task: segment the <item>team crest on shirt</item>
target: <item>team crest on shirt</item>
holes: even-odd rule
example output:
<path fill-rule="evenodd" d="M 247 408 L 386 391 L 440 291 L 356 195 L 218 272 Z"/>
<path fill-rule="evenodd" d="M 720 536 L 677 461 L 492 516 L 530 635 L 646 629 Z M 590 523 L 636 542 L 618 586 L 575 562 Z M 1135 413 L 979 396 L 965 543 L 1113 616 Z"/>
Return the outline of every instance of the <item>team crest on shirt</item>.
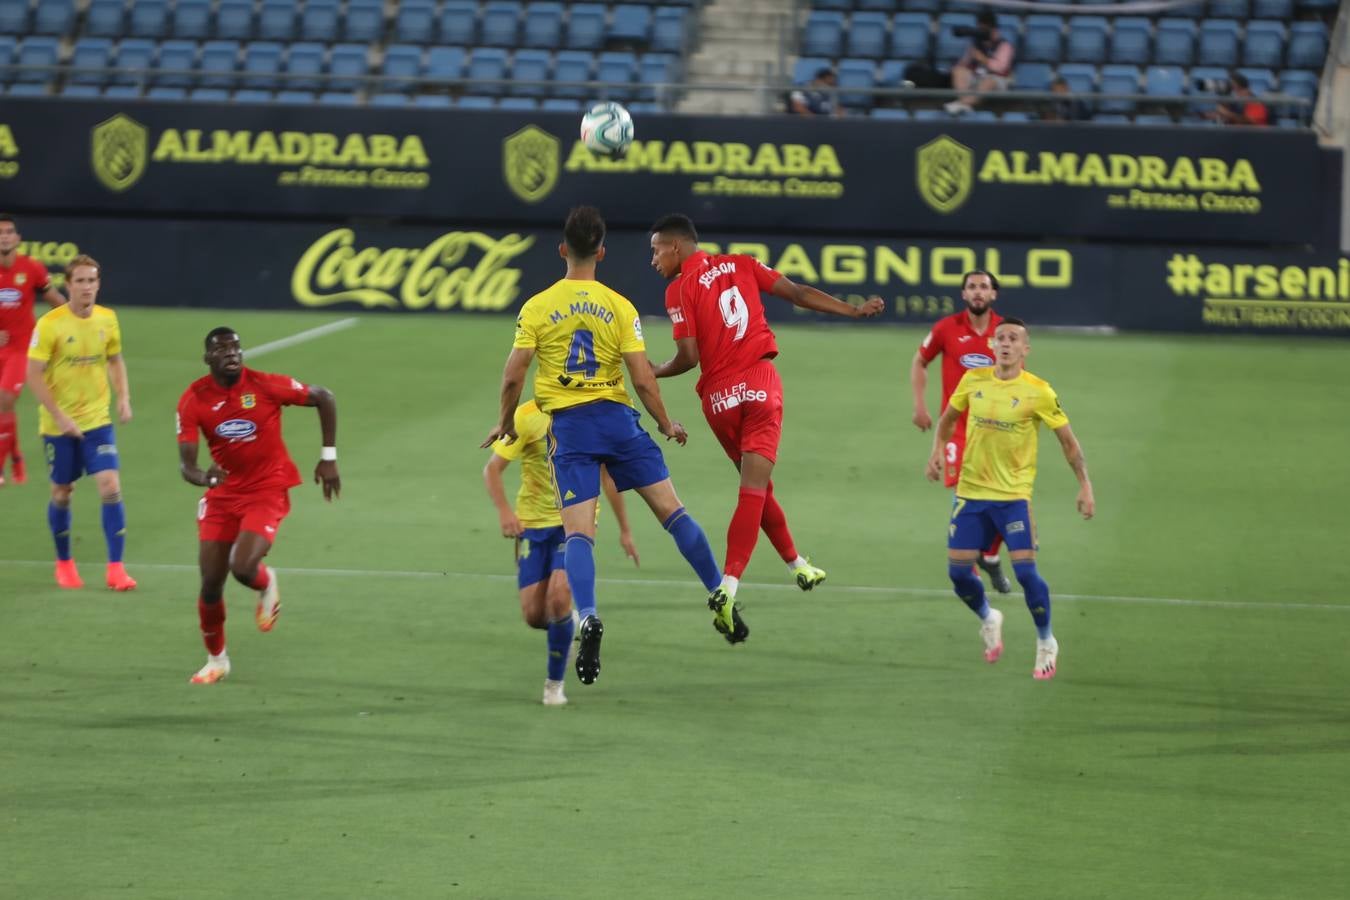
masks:
<path fill-rule="evenodd" d="M 256 396 L 250 392 L 242 395 L 240 400 L 241 408 L 246 409 L 253 409 L 256 405 Z"/>
<path fill-rule="evenodd" d="M 26 273 L 21 273 L 15 274 L 14 281 L 15 285 L 22 285 L 26 283 L 27 279 Z"/>
<path fill-rule="evenodd" d="M 1011 405 L 1013 409 L 1016 409 L 1020 402 L 1020 398 L 1016 397 L 1011 397 Z"/>

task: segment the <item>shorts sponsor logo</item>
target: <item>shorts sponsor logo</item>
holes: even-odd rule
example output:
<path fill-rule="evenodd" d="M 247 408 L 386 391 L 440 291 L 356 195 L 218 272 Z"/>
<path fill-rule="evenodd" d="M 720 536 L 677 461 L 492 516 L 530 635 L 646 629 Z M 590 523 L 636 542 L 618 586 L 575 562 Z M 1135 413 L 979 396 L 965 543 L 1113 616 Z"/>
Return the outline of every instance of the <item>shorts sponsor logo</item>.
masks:
<path fill-rule="evenodd" d="M 114 444 L 101 444 L 96 447 L 96 455 L 105 456 L 116 456 L 118 452 Z"/>
<path fill-rule="evenodd" d="M 768 395 L 766 391 L 754 389 L 748 389 L 747 383 L 743 382 L 730 388 L 714 392 L 709 396 L 712 412 L 716 414 L 735 408 L 743 403 L 756 402 L 764 402 L 768 400 Z"/>
<path fill-rule="evenodd" d="M 994 366 L 994 361 L 990 356 L 979 353 L 965 353 L 960 358 L 961 364 L 966 368 L 979 368 Z"/>
<path fill-rule="evenodd" d="M 0 306 L 16 306 L 20 304 L 22 299 L 22 293 L 18 290 L 14 288 L 5 288 L 0 290 Z"/>
<path fill-rule="evenodd" d="M 1026 529 L 1026 522 L 1018 520 L 1009 523 L 1007 527 L 1007 533 L 1012 534 L 1024 532 Z"/>
<path fill-rule="evenodd" d="M 242 440 L 250 438 L 256 433 L 257 425 L 253 421 L 245 419 L 231 419 L 220 423 L 215 430 L 217 435 L 228 440 Z"/>

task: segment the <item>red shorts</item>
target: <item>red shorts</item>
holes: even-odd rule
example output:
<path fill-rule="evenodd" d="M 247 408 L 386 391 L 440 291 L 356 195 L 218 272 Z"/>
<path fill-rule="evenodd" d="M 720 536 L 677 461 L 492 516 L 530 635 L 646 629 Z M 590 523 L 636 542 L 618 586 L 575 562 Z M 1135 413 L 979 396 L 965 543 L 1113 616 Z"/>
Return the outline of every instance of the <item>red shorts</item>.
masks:
<path fill-rule="evenodd" d="M 209 493 L 199 501 L 198 510 L 199 541 L 233 542 L 242 530 L 262 535 L 269 543 L 274 542 L 280 525 L 290 510 L 288 490 L 284 489 L 258 493 L 213 495 Z"/>
<path fill-rule="evenodd" d="M 961 417 L 950 441 L 944 446 L 944 482 L 946 487 L 953 488 L 958 485 L 966 442 L 966 417 Z"/>
<path fill-rule="evenodd" d="M 781 437 L 783 403 L 781 381 L 771 360 L 760 360 L 741 375 L 707 388 L 702 398 L 703 412 L 713 432 L 733 462 L 739 462 L 744 453 L 753 452 L 775 462 Z"/>
<path fill-rule="evenodd" d="M 12 342 L 0 349 L 0 390 L 6 391 L 16 395 L 20 394 L 26 382 L 27 367 L 28 363 L 27 354 L 28 349 L 27 342 L 17 348 Z"/>

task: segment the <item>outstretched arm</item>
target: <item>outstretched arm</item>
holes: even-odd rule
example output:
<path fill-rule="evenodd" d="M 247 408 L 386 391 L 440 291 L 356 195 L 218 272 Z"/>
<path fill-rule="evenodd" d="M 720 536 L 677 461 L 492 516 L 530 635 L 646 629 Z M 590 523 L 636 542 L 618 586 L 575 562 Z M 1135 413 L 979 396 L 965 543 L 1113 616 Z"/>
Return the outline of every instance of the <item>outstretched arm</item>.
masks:
<path fill-rule="evenodd" d="M 698 365 L 700 357 L 696 338 L 690 337 L 677 339 L 675 355 L 669 360 L 654 367 L 652 372 L 657 379 L 680 375 Z"/>
<path fill-rule="evenodd" d="M 602 487 L 607 503 L 613 511 L 620 531 L 620 543 L 626 555 L 634 561 L 635 567 L 639 565 L 639 558 L 630 527 L 625 504 L 621 495 L 606 468 L 602 465 L 601 469 Z"/>
<path fill-rule="evenodd" d="M 665 408 L 656 379 L 649 361 L 644 352 L 630 352 L 623 355 L 633 388 L 649 414 L 657 423 L 660 433 L 668 439 L 675 439 L 680 446 L 686 443 L 687 433 L 681 424 L 671 420 Z"/>
<path fill-rule="evenodd" d="M 1095 500 L 1092 486 L 1088 473 L 1083 451 L 1070 426 L 1066 424 L 1054 431 L 1059 440 L 1064 454 L 1079 483 L 1079 489 L 1076 501 L 1076 508 L 1085 519 L 1091 519 L 1095 513 Z"/>
<path fill-rule="evenodd" d="M 935 432 L 934 442 L 926 468 L 926 475 L 930 481 L 937 481 L 942 478 L 944 448 L 954 433 L 962 412 L 949 405 L 942 414 L 937 424 Z"/>
<path fill-rule="evenodd" d="M 518 537 L 523 529 L 520 521 L 506 496 L 502 474 L 511 461 L 493 452 L 483 470 L 484 482 L 489 496 L 498 512 L 502 536 L 511 538 Z"/>
<path fill-rule="evenodd" d="M 341 483 L 336 462 L 336 438 L 337 418 L 335 398 L 332 392 L 323 387 L 312 385 L 305 405 L 318 408 L 322 438 L 321 458 L 315 468 L 314 481 L 322 484 L 324 499 L 330 501 L 340 494 Z"/>
<path fill-rule="evenodd" d="M 910 383 L 913 399 L 913 412 L 912 423 L 922 431 L 926 431 L 933 426 L 932 419 L 926 404 L 927 370 L 927 362 L 920 351 L 916 351 L 911 363 L 910 372 Z"/>
<path fill-rule="evenodd" d="M 884 310 L 884 299 L 873 294 L 862 306 L 853 306 L 811 286 L 799 284 L 784 276 L 780 276 L 774 284 L 770 292 L 774 295 L 787 300 L 798 307 L 848 318 L 862 318 L 876 316 Z"/>
<path fill-rule="evenodd" d="M 507 359 L 504 369 L 500 395 L 499 420 L 480 447 L 485 449 L 489 447 L 499 438 L 503 438 L 507 445 L 514 443 L 517 437 L 514 426 L 514 416 L 530 365 L 534 355 L 534 348 L 513 348 Z"/>

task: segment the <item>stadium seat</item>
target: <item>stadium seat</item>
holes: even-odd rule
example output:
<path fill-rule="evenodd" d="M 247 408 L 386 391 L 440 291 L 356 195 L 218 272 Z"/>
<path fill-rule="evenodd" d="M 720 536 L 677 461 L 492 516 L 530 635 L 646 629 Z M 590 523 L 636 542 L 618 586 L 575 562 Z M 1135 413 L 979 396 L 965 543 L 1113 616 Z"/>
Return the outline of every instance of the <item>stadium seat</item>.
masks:
<path fill-rule="evenodd" d="M 566 47 L 573 49 L 598 49 L 604 44 L 606 7 L 595 3 L 581 3 L 569 6 Z"/>
<path fill-rule="evenodd" d="M 464 49 L 459 47 L 445 47 L 435 46 L 427 50 L 424 62 L 423 75 L 427 78 L 441 81 L 463 79 L 467 57 Z M 436 85 L 437 89 L 442 89 L 445 85 Z"/>
<path fill-rule="evenodd" d="M 562 28 L 563 8 L 560 2 L 536 2 L 528 4 L 525 10 L 521 42 L 522 46 L 530 48 L 553 49 L 562 46 Z"/>
<path fill-rule="evenodd" d="M 631 85 L 636 80 L 637 68 L 636 56 L 630 52 L 604 52 L 599 55 L 597 62 L 596 81 L 606 82 L 606 87 L 602 89 L 605 93 L 605 99 L 627 102 L 633 97 L 635 92 Z"/>
<path fill-rule="evenodd" d="M 349 42 L 364 43 L 378 43 L 383 35 L 385 21 L 383 0 L 349 0 L 346 13 L 342 18 L 342 39 Z"/>
<path fill-rule="evenodd" d="M 1099 62 L 1107 58 L 1108 21 L 1105 17 L 1084 15 L 1069 18 L 1065 57 L 1069 62 Z"/>
<path fill-rule="evenodd" d="M 130 8 L 129 25 L 129 34 L 136 37 L 157 38 L 163 37 L 167 34 L 168 18 L 168 8 L 166 0 L 139 0 Z"/>
<path fill-rule="evenodd" d="M 876 59 L 886 55 L 888 39 L 886 16 L 877 12 L 859 12 L 853 14 L 847 36 L 845 53 L 850 57 Z"/>
<path fill-rule="evenodd" d="M 222 0 L 217 10 L 216 25 L 214 33 L 216 37 L 224 39 L 247 40 L 253 37 L 253 3 L 249 0 Z"/>
<path fill-rule="evenodd" d="M 1256 20 L 1248 22 L 1242 57 L 1242 65 L 1270 68 L 1279 68 L 1282 63 L 1285 28 L 1282 22 Z"/>
<path fill-rule="evenodd" d="M 99 97 L 101 92 L 99 87 L 95 85 L 83 84 L 75 84 L 68 82 L 61 87 L 60 96 L 80 99 L 93 98 Z"/>
<path fill-rule="evenodd" d="M 332 90 L 321 92 L 318 96 L 317 100 L 320 105 L 353 106 L 357 105 L 358 98 L 356 94 L 351 92 L 345 91 Z"/>
<path fill-rule="evenodd" d="M 0 34 L 0 85 L 7 83 L 11 76 L 11 71 L 8 67 L 14 64 L 17 48 L 17 41 L 11 36 L 4 34 Z"/>
<path fill-rule="evenodd" d="M 264 40 L 288 42 L 295 39 L 295 4 L 290 0 L 262 0 L 258 21 L 258 36 Z"/>
<path fill-rule="evenodd" d="M 831 61 L 825 58 L 817 57 L 801 57 L 794 63 L 792 79 L 794 85 L 806 84 L 814 78 L 816 72 L 822 68 L 831 66 Z"/>
<path fill-rule="evenodd" d="M 942 13 L 938 20 L 938 31 L 935 49 L 935 60 L 940 63 L 950 63 L 958 60 L 970 44 L 970 39 L 953 35 L 953 29 L 957 27 L 975 27 L 975 15 L 967 13 Z"/>
<path fill-rule="evenodd" d="M 0 3 L 0 36 L 27 34 L 30 18 L 27 0 L 5 0 Z M 104 0 L 105 4 L 111 0 Z"/>
<path fill-rule="evenodd" d="M 471 89 L 476 93 L 485 96 L 500 96 L 505 88 L 500 83 L 494 84 L 489 82 L 500 82 L 506 80 L 507 56 L 506 51 L 500 48 L 478 47 L 473 49 L 466 71 L 466 78 L 473 82 Z"/>
<path fill-rule="evenodd" d="M 450 96 L 443 94 L 423 94 L 413 97 L 413 105 L 420 108 L 425 108 L 442 109 L 449 108 L 453 105 Z"/>
<path fill-rule="evenodd" d="M 1201 83 L 1208 81 L 1214 81 L 1223 82 L 1228 80 L 1229 69 L 1222 67 L 1196 66 L 1190 70 L 1182 91 L 1201 99 L 1197 102 L 1187 104 L 1186 108 L 1191 116 L 1209 112 L 1215 108 L 1217 93 L 1201 87 Z"/>
<path fill-rule="evenodd" d="M 1012 122 L 1023 123 L 1032 121 L 1032 115 L 1024 111 L 1011 110 L 1003 112 L 1000 118 L 1005 122 Z"/>
<path fill-rule="evenodd" d="M 1119 17 L 1114 20 L 1108 59 L 1112 62 L 1117 63 L 1146 64 L 1150 59 L 1152 39 L 1150 21 L 1145 17 Z"/>
<path fill-rule="evenodd" d="M 649 49 L 653 51 L 680 53 L 684 51 L 688 35 L 687 18 L 687 9 L 667 6 L 657 8 L 653 21 L 652 37 Z"/>
<path fill-rule="evenodd" d="M 156 50 L 155 41 L 143 38 L 124 38 L 117 46 L 113 61 L 114 70 L 111 80 L 114 85 L 128 86 L 145 84 L 148 78 L 148 71 L 152 68 Z"/>
<path fill-rule="evenodd" d="M 439 18 L 439 28 L 440 42 L 448 44 L 470 46 L 475 45 L 477 38 L 477 7 L 473 0 L 449 0 L 442 9 Z"/>
<path fill-rule="evenodd" d="M 492 109 L 495 103 L 491 97 L 483 96 L 471 95 L 459 98 L 455 105 L 460 108 L 467 109 Z"/>
<path fill-rule="evenodd" d="M 369 105 L 376 107 L 403 107 L 408 105 L 409 99 L 405 94 L 399 93 L 376 93 L 371 96 L 368 101 Z"/>
<path fill-rule="evenodd" d="M 1084 63 L 1065 63 L 1060 66 L 1057 71 L 1058 76 L 1064 79 L 1072 92 L 1080 94 L 1089 94 L 1095 92 L 1098 72 L 1096 65 Z"/>
<path fill-rule="evenodd" d="M 153 86 L 145 93 L 145 97 L 150 100 L 161 101 L 176 102 L 185 100 L 187 96 L 187 92 L 186 88 L 175 86 Z"/>
<path fill-rule="evenodd" d="M 177 0 L 172 11 L 170 33 L 177 38 L 201 40 L 211 37 L 211 7 L 210 0 Z"/>
<path fill-rule="evenodd" d="M 326 83 L 326 90 L 338 92 L 350 92 L 359 90 L 367 86 L 364 78 L 368 73 L 368 53 L 366 45 L 356 44 L 337 44 L 332 47 L 329 54 L 328 71 L 331 76 L 335 76 Z"/>
<path fill-rule="evenodd" d="M 139 86 L 129 85 L 120 85 L 114 84 L 105 88 L 102 95 L 106 98 L 125 99 L 139 98 L 141 95 L 141 90 Z"/>
<path fill-rule="evenodd" d="M 1199 38 L 1196 56 L 1196 64 L 1206 66 L 1223 66 L 1230 67 L 1237 64 L 1240 29 L 1237 21 L 1225 20 L 1203 20 L 1200 25 Z"/>
<path fill-rule="evenodd" d="M 577 100 L 562 98 L 548 98 L 543 100 L 540 106 L 541 110 L 549 111 L 568 112 L 582 112 L 582 104 Z"/>
<path fill-rule="evenodd" d="M 551 67 L 551 57 L 548 50 L 525 48 L 515 51 L 510 74 L 513 83 L 510 87 L 510 94 L 519 97 L 541 97 L 546 93 L 546 89 Z M 539 84 L 524 84 L 520 82 L 542 82 Z"/>
<path fill-rule="evenodd" d="M 1294 68 L 1321 69 L 1326 61 L 1327 53 L 1327 28 L 1322 22 L 1294 22 L 1290 29 L 1287 66 Z"/>
<path fill-rule="evenodd" d="M 87 36 L 119 37 L 123 32 L 123 25 L 125 17 L 125 0 L 91 0 L 86 16 L 84 32 Z M 5 16 L 0 13 L 0 34 L 11 31 L 6 27 Z M 0 10 L 5 9 L 9 6 L 19 7 L 23 4 L 0 4 Z"/>
<path fill-rule="evenodd" d="M 591 72 L 594 59 L 590 53 L 583 51 L 559 51 L 555 57 L 554 79 L 555 85 L 552 90 L 553 96 L 575 98 L 579 100 L 590 96 L 590 89 L 579 86 L 556 86 L 561 82 L 581 82 L 591 80 Z"/>
<path fill-rule="evenodd" d="M 998 13 L 996 17 L 1001 37 L 1006 40 L 1013 46 L 1015 60 L 1021 49 L 1023 36 L 1022 22 L 1019 16 L 1006 13 Z"/>
<path fill-rule="evenodd" d="M 1105 124 L 1126 124 L 1130 122 L 1129 116 L 1123 114 L 1117 113 L 1098 112 L 1092 116 L 1091 122 Z"/>
<path fill-rule="evenodd" d="M 112 43 L 109 39 L 100 37 L 80 38 L 73 47 L 69 63 L 73 71 L 67 76 L 67 84 L 91 85 L 100 86 L 105 83 L 107 76 L 106 70 L 111 62 Z"/>
<path fill-rule="evenodd" d="M 1160 125 L 1165 126 L 1170 126 L 1176 123 L 1170 115 L 1162 114 L 1142 114 L 1136 116 L 1134 120 L 1135 124 L 1156 126 Z"/>
<path fill-rule="evenodd" d="M 1169 16 L 1197 19 L 1203 17 L 1206 6 L 1204 0 L 1196 0 L 1192 3 L 1182 4 L 1181 6 L 1170 8 L 1166 11 Z"/>
<path fill-rule="evenodd" d="M 1275 73 L 1271 70 L 1262 68 L 1247 68 L 1243 67 L 1236 71 L 1248 79 L 1249 87 L 1256 96 L 1273 93 L 1275 89 L 1276 79 Z"/>
<path fill-rule="evenodd" d="M 1194 59 L 1194 45 L 1197 28 L 1196 23 L 1190 19 L 1166 18 L 1159 20 L 1155 39 L 1154 62 L 1164 66 L 1190 66 Z"/>
<path fill-rule="evenodd" d="M 853 109 L 867 109 L 873 105 L 873 96 L 869 93 L 841 90 L 845 88 L 871 88 L 875 86 L 875 76 L 876 64 L 872 59 L 842 59 L 836 68 L 838 85 L 841 89 L 838 100 L 843 106 Z"/>
<path fill-rule="evenodd" d="M 75 7 L 74 0 L 38 0 L 33 16 L 33 31 L 37 34 L 63 36 L 70 30 L 75 18 Z"/>
<path fill-rule="evenodd" d="M 1109 64 L 1101 67 L 1099 74 L 1099 92 L 1105 94 L 1140 94 L 1140 69 L 1135 65 Z M 1097 109 L 1109 113 L 1125 113 L 1133 111 L 1136 103 L 1126 100 L 1102 100 L 1097 102 Z"/>
<path fill-rule="evenodd" d="M 1252 0 L 1250 18 L 1257 19 L 1265 19 L 1287 21 L 1293 17 L 1294 9 L 1293 0 Z"/>
<path fill-rule="evenodd" d="M 44 96 L 48 94 L 48 83 L 16 83 L 10 86 L 6 93 L 10 96 Z"/>
<path fill-rule="evenodd" d="M 1286 70 L 1281 72 L 1279 77 L 1280 91 L 1291 96 L 1300 97 L 1310 100 L 1315 100 L 1320 82 L 1320 76 L 1316 73 L 1304 70 Z"/>
<path fill-rule="evenodd" d="M 638 79 L 640 86 L 638 92 L 639 99 L 648 102 L 669 103 L 673 88 L 654 87 L 658 85 L 669 85 L 679 82 L 679 60 L 675 55 L 663 53 L 646 53 L 639 58 Z"/>
<path fill-rule="evenodd" d="M 310 42 L 295 42 L 290 45 L 287 52 L 284 72 L 292 76 L 303 76 L 282 79 L 282 87 L 284 91 L 317 91 L 320 87 L 320 80 L 316 77 L 322 73 L 324 68 L 324 45 Z"/>
<path fill-rule="evenodd" d="M 801 46 L 801 54 L 834 58 L 840 55 L 844 20 L 841 14 L 828 11 L 813 11 L 808 17 L 804 27 Z"/>
<path fill-rule="evenodd" d="M 899 13 L 894 18 L 891 33 L 891 56 L 902 60 L 917 61 L 927 60 L 931 50 L 931 35 L 930 20 L 927 15 L 919 13 Z"/>
<path fill-rule="evenodd" d="M 161 42 L 155 66 L 155 70 L 169 74 L 157 74 L 152 84 L 156 87 L 186 88 L 191 86 L 193 77 L 186 73 L 195 68 L 197 46 L 194 41 L 173 39 Z"/>
<path fill-rule="evenodd" d="M 1018 65 L 1024 62 L 1058 62 L 1062 55 L 1062 40 L 1063 18 L 1057 15 L 1037 14 L 1027 16 L 1025 35 L 1021 52 L 1016 61 Z"/>
<path fill-rule="evenodd" d="M 243 72 L 253 76 L 243 78 L 243 84 L 249 89 L 268 91 L 276 88 L 279 82 L 275 76 L 281 69 L 281 61 L 284 47 L 280 43 L 256 41 L 244 44 Z"/>
<path fill-rule="evenodd" d="M 813 9 L 828 10 L 836 10 L 846 12 L 852 8 L 853 4 L 850 0 L 811 0 L 810 5 Z"/>
<path fill-rule="evenodd" d="M 521 12 L 521 5 L 513 0 L 495 0 L 485 5 L 481 30 L 481 43 L 488 46 L 501 47 L 516 47 L 518 40 L 518 35 Z"/>
<path fill-rule="evenodd" d="M 984 109 L 977 109 L 961 115 L 962 121 L 997 121 L 998 117 L 996 113 L 990 110 Z"/>
<path fill-rule="evenodd" d="M 408 80 L 387 80 L 380 82 L 378 89 L 382 92 L 410 91 L 413 87 L 413 79 L 421 74 L 422 49 L 418 46 L 412 45 L 394 44 L 388 46 L 385 51 L 381 69 L 383 75 Z"/>
<path fill-rule="evenodd" d="M 866 10 L 886 12 L 893 12 L 896 8 L 897 4 L 896 0 L 855 0 L 854 7 L 861 10 Z M 813 5 L 819 6 L 819 3 Z"/>
<path fill-rule="evenodd" d="M 426 44 L 434 41 L 436 32 L 436 13 L 434 5 L 430 0 L 404 0 L 398 4 L 394 25 L 394 40 L 404 43 Z"/>
<path fill-rule="evenodd" d="M 912 117 L 907 109 L 897 107 L 893 108 L 889 107 L 880 107 L 871 109 L 868 116 L 876 119 L 893 120 L 908 120 Z"/>
<path fill-rule="evenodd" d="M 921 12 L 931 14 L 936 14 L 941 10 L 942 4 L 942 0 L 901 0 L 900 5 L 901 10 L 907 12 Z"/>
<path fill-rule="evenodd" d="M 1173 97 L 1185 94 L 1185 81 L 1184 74 L 1180 68 L 1173 66 L 1150 66 L 1145 73 L 1145 93 L 1155 96 Z"/>
<path fill-rule="evenodd" d="M 1053 76 L 1052 67 L 1046 63 L 1035 62 L 1019 64 L 1013 70 L 1013 89 L 1017 90 L 1040 91 L 1048 90 Z"/>
<path fill-rule="evenodd" d="M 901 86 L 907 67 L 912 63 L 908 60 L 896 59 L 882 60 L 876 73 L 876 83 L 877 87 L 896 88 Z"/>
<path fill-rule="evenodd" d="M 912 113 L 914 121 L 929 121 L 948 120 L 952 117 L 942 109 L 918 109 Z"/>
<path fill-rule="evenodd" d="M 652 22 L 651 9 L 629 3 L 615 6 L 613 10 L 613 18 L 607 33 L 607 42 L 640 47 L 645 47 L 650 41 Z"/>
<path fill-rule="evenodd" d="M 1207 17 L 1213 19 L 1223 19 L 1244 20 L 1249 17 L 1249 0 L 1209 0 L 1206 13 Z"/>
<path fill-rule="evenodd" d="M 304 7 L 300 14 L 299 35 L 302 41 L 329 43 L 337 40 L 339 25 L 339 10 L 337 0 L 306 0 Z"/>
<path fill-rule="evenodd" d="M 225 89 L 209 87 L 201 87 L 191 90 L 188 94 L 187 100 L 198 102 L 217 102 L 224 103 L 229 101 L 229 92 Z"/>
<path fill-rule="evenodd" d="M 315 103 L 317 99 L 314 91 L 291 89 L 278 91 L 275 96 L 275 102 L 282 104 L 295 105 L 311 105 Z"/>
<path fill-rule="evenodd" d="M 504 110 L 531 111 L 538 108 L 538 100 L 528 97 L 511 96 L 502 98 L 499 102 L 497 108 Z"/>
<path fill-rule="evenodd" d="M 215 40 L 205 42 L 201 47 L 200 70 L 204 73 L 199 82 L 202 87 L 228 89 L 234 86 L 239 53 L 239 43 L 233 40 Z"/>

